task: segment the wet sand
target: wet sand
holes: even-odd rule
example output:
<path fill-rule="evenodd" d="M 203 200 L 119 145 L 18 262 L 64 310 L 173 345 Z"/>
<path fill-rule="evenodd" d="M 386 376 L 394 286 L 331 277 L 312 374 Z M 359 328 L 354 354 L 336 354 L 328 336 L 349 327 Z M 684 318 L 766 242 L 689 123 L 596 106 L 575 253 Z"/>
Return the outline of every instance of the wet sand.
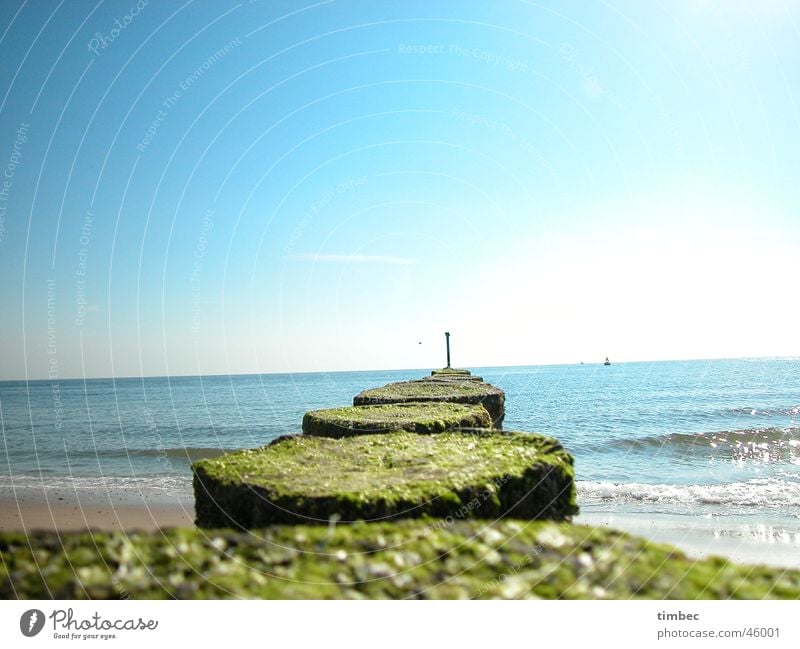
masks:
<path fill-rule="evenodd" d="M 796 525 L 764 515 L 742 516 L 687 516 L 638 512 L 609 513 L 584 511 L 573 522 L 599 527 L 618 529 L 643 538 L 677 547 L 693 558 L 720 556 L 740 564 L 759 565 L 787 568 L 800 568 L 800 519 Z"/>
<path fill-rule="evenodd" d="M 794 525 L 788 525 L 785 520 L 772 520 L 764 514 L 750 517 L 716 516 L 684 516 L 643 512 L 621 512 L 592 511 L 591 507 L 585 507 L 574 523 L 618 529 L 660 543 L 670 544 L 682 550 L 690 557 L 722 556 L 738 563 L 800 569 L 800 520 Z M 145 494 L 138 492 L 104 493 L 71 491 L 47 492 L 28 488 L 14 492 L 0 491 L 0 532 L 15 531 L 28 533 L 39 530 L 76 531 L 96 530 L 153 531 L 169 527 L 194 527 L 193 500 L 186 494 Z"/>
<path fill-rule="evenodd" d="M 103 495 L 65 491 L 45 496 L 41 490 L 28 489 L 14 493 L 0 492 L 0 532 L 11 531 L 30 532 L 40 530 L 76 531 L 95 530 L 154 531 L 162 528 L 180 526 L 194 526 L 194 510 L 191 501 L 187 502 L 185 498 L 151 497 L 145 494 L 133 493 Z"/>

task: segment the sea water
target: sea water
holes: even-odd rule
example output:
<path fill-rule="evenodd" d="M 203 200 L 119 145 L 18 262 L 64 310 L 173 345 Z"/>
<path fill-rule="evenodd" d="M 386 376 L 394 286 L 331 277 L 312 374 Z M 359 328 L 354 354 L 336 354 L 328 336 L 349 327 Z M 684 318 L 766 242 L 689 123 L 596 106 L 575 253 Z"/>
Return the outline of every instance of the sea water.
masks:
<path fill-rule="evenodd" d="M 473 372 L 506 392 L 506 430 L 537 431 L 557 438 L 574 455 L 580 505 L 584 512 L 620 511 L 721 516 L 764 516 L 787 523 L 786 529 L 798 529 L 800 510 L 800 359 L 742 359 L 512 367 L 472 368 Z M 347 405 L 358 392 L 393 381 L 422 377 L 428 370 L 0 382 L 0 494 L 28 487 L 96 493 L 128 490 L 191 503 L 191 461 L 229 450 L 261 446 L 280 435 L 299 432 L 302 416 L 307 410 Z"/>

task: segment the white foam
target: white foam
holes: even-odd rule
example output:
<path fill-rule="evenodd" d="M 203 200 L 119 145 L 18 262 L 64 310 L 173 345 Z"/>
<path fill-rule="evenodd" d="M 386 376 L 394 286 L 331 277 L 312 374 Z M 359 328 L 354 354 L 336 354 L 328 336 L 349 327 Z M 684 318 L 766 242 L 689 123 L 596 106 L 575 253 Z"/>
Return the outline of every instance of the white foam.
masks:
<path fill-rule="evenodd" d="M 0 475 L 0 491 L 8 492 L 14 489 L 43 489 L 54 492 L 59 490 L 85 492 L 154 492 L 171 493 L 192 492 L 191 477 L 175 476 L 152 476 L 144 477 L 122 476 L 74 477 L 63 476 L 10 475 Z"/>
<path fill-rule="evenodd" d="M 577 487 L 579 503 L 591 504 L 600 503 L 648 503 L 722 505 L 764 507 L 800 507 L 800 483 L 776 479 L 760 479 L 742 482 L 714 485 L 681 485 L 577 481 Z"/>

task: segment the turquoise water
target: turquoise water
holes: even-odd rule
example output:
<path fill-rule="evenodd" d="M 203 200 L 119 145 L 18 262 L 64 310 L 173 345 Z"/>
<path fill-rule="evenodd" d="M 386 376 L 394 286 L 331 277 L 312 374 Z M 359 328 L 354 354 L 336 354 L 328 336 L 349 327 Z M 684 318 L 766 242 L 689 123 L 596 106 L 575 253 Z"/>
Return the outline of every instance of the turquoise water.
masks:
<path fill-rule="evenodd" d="M 538 431 L 555 436 L 575 455 L 581 505 L 598 508 L 634 504 L 656 512 L 707 509 L 716 513 L 767 510 L 782 518 L 797 518 L 800 510 L 800 358 L 696 361 L 488 368 L 476 368 L 472 371 L 507 392 L 505 429 Z M 230 449 L 259 446 L 282 434 L 299 432 L 302 415 L 307 410 L 348 404 L 359 391 L 393 381 L 421 377 L 427 370 L 409 371 L 16 382 L 0 382 L 2 433 L 0 440 L 0 488 L 35 486 L 97 490 L 120 488 L 147 489 L 186 498 L 191 494 L 190 460 Z"/>

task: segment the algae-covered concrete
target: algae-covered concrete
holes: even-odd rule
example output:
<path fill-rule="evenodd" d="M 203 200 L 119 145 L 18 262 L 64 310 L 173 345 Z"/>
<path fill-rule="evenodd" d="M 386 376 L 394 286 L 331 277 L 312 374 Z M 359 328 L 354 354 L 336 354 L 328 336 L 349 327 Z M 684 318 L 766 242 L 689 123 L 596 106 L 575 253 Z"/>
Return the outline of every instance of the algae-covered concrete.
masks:
<path fill-rule="evenodd" d="M 432 371 L 430 376 L 427 377 L 423 380 L 428 380 L 447 381 L 451 380 L 468 381 L 483 381 L 482 377 L 472 375 L 470 371 L 465 369 L 449 368 L 443 368 L 441 369 Z"/>
<path fill-rule="evenodd" d="M 431 375 L 419 379 L 420 381 L 431 382 L 444 382 L 457 381 L 462 382 L 466 381 L 473 382 L 483 382 L 483 377 L 472 375 Z"/>
<path fill-rule="evenodd" d="M 564 520 L 577 512 L 572 457 L 552 438 L 525 433 L 504 433 L 488 430 L 423 435 L 399 431 L 384 435 L 363 435 L 338 439 L 300 435 L 282 438 L 267 447 L 242 451 L 193 464 L 197 524 L 202 527 L 229 527 L 252 528 L 279 523 L 327 522 L 333 517 L 340 521 L 375 520 L 428 516 L 444 518 L 452 516 L 494 519 L 509 515 L 516 518 Z"/>
<path fill-rule="evenodd" d="M 444 381 L 424 381 L 423 380 L 391 383 L 382 387 L 363 391 L 353 399 L 353 405 L 361 405 L 418 402 L 442 402 L 480 404 L 488 411 L 495 428 L 502 428 L 505 411 L 505 396 L 502 390 L 483 382 L 450 380 Z"/>
<path fill-rule="evenodd" d="M 303 434 L 332 437 L 341 437 L 401 430 L 413 431 L 420 433 L 439 433 L 457 428 L 487 428 L 492 426 L 490 415 L 484 407 L 480 405 L 430 402 L 358 406 L 312 411 L 305 414 L 302 423 Z"/>
<path fill-rule="evenodd" d="M 438 369 L 431 372 L 431 376 L 470 376 L 471 372 L 466 369 L 445 367 L 447 368 Z"/>
<path fill-rule="evenodd" d="M 276 526 L 250 533 L 221 530 L 172 529 L 159 534 L 119 533 L 74 534 L 0 534 L 0 597 L 28 599 L 128 599 L 252 598 L 275 599 L 406 599 L 500 598 L 591 599 L 800 599 L 800 571 L 739 566 L 722 559 L 693 560 L 671 547 L 653 544 L 620 532 L 551 522 L 526 522 L 507 519 L 489 525 L 485 521 L 442 520 L 326 526 Z"/>

